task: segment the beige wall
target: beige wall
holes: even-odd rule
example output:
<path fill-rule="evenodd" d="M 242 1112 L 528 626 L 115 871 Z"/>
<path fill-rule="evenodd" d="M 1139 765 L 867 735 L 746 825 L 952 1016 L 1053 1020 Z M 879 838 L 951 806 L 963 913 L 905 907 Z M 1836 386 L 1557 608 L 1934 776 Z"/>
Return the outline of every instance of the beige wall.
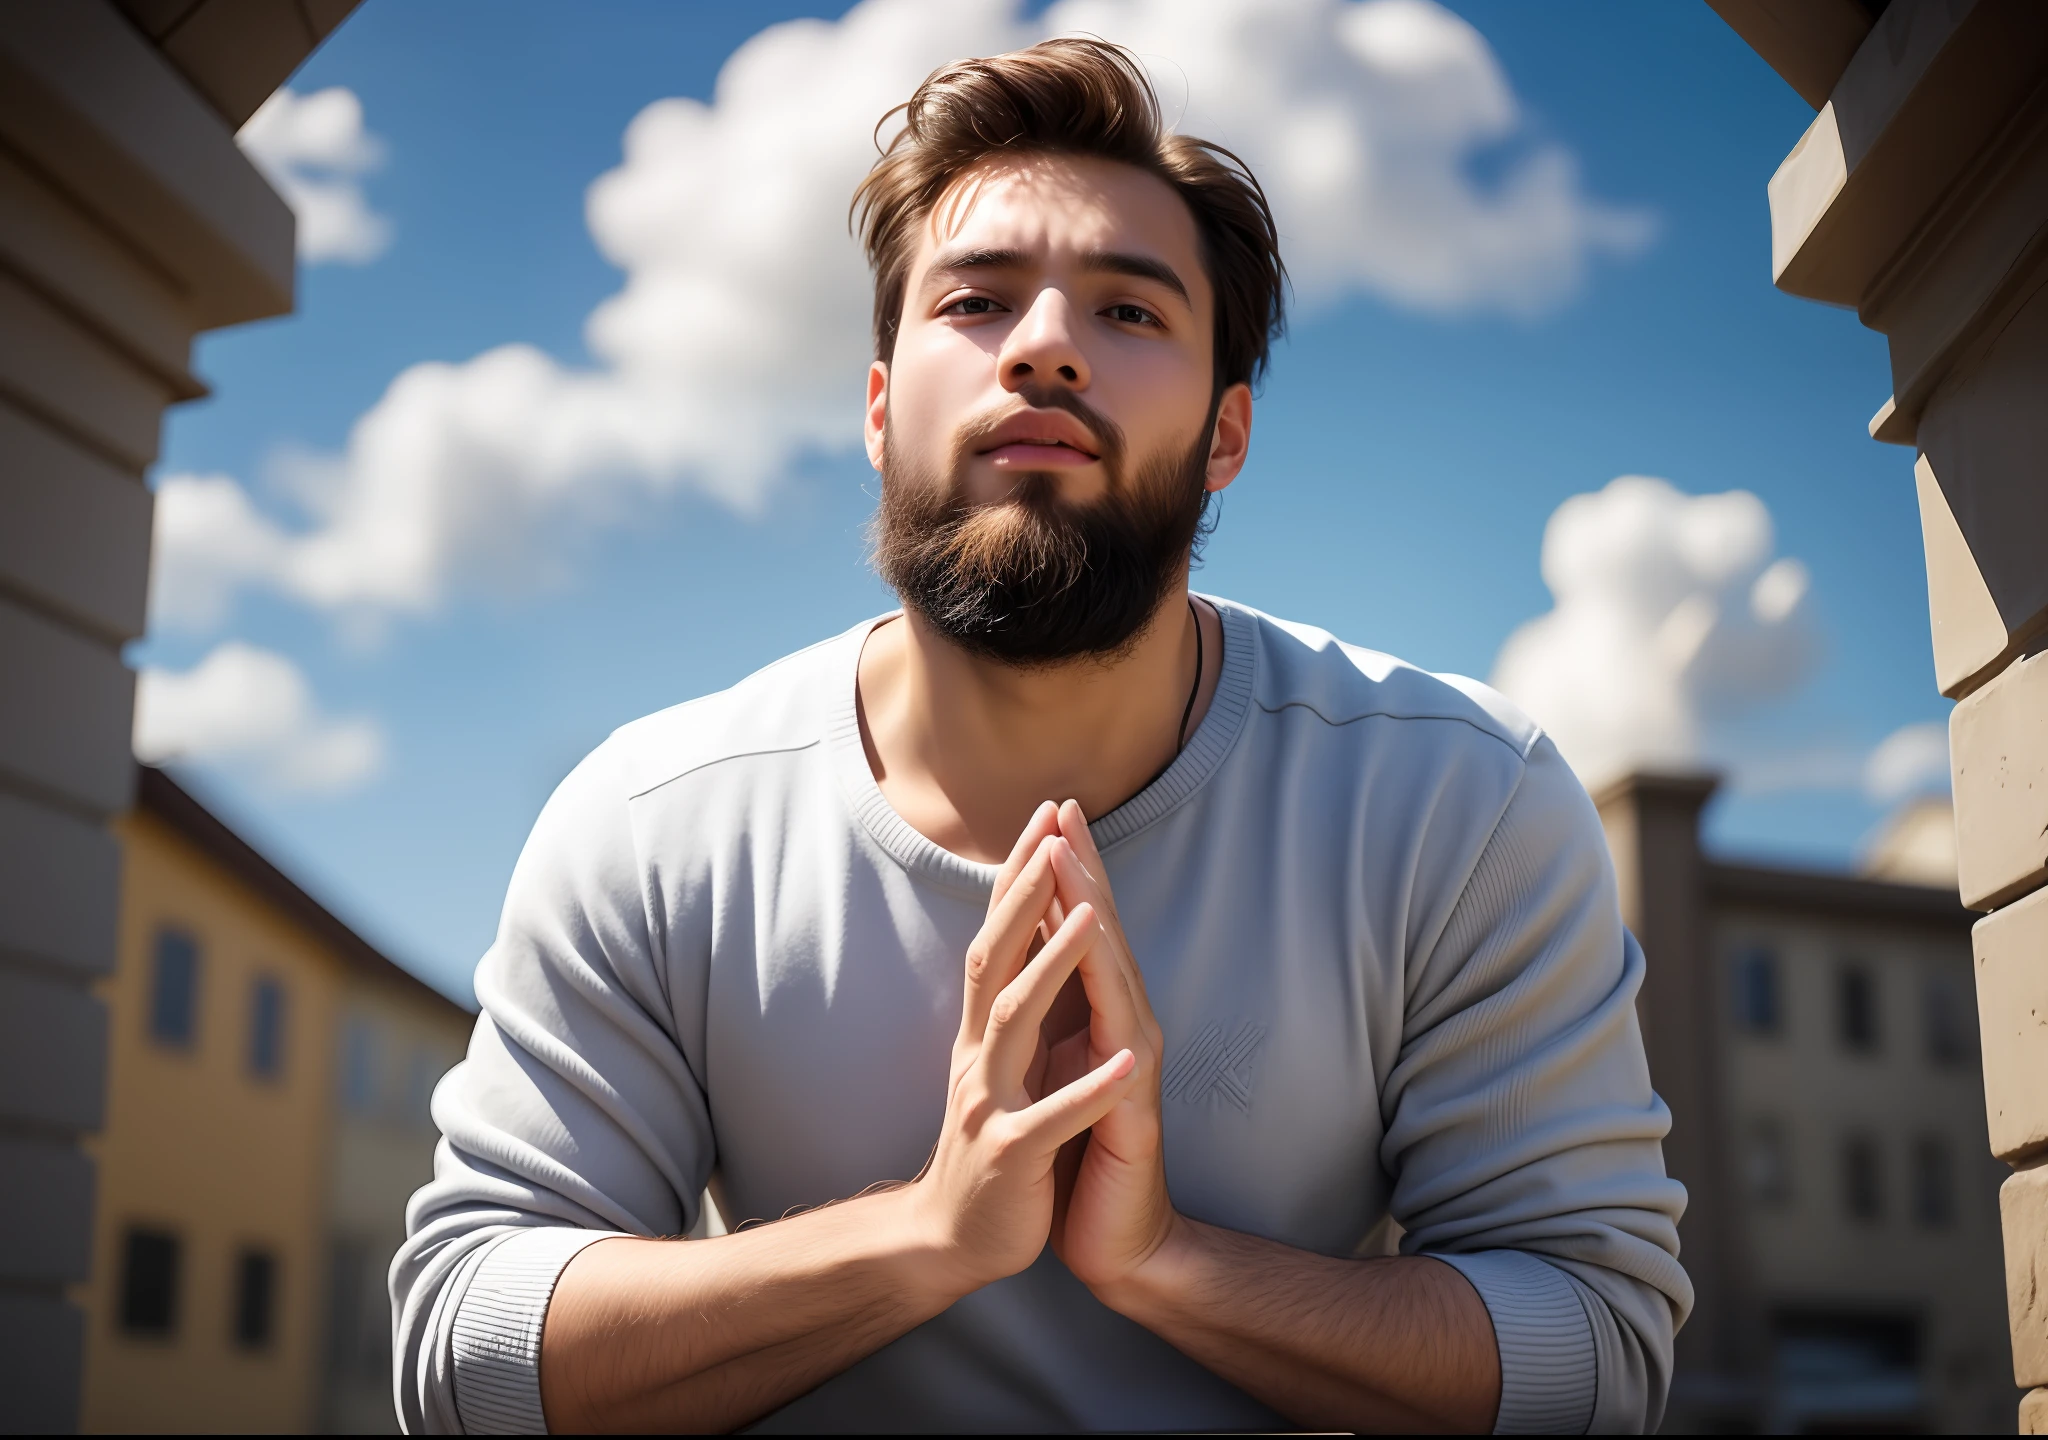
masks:
<path fill-rule="evenodd" d="M 127 853 L 118 965 L 100 990 L 109 1012 L 111 1064 L 106 1130 L 90 1144 L 102 1174 L 93 1276 L 80 1297 L 89 1317 L 82 1426 L 89 1430 L 304 1430 L 315 1420 L 329 1119 L 339 967 L 298 929 L 156 819 L 140 813 L 120 822 Z M 123 1234 L 131 1222 L 165 1228 L 183 1239 L 182 1297 L 174 1335 L 166 1340 L 134 1338 L 121 1332 L 118 1309 Z M 166 1048 L 147 1034 L 152 958 L 157 929 L 167 923 L 187 930 L 201 945 L 197 1036 L 188 1053 Z M 243 1352 L 231 1341 L 231 1269 L 237 1246 L 260 1243 L 279 1258 L 275 1337 L 267 1351 Z M 281 978 L 286 992 L 283 1074 L 275 1081 L 253 1078 L 248 1069 L 250 986 L 260 973 Z"/>

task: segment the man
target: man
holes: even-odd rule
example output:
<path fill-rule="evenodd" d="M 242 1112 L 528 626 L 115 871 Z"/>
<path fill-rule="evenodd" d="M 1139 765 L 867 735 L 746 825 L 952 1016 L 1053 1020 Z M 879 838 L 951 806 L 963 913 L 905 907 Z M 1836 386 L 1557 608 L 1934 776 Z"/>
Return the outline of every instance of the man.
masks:
<path fill-rule="evenodd" d="M 1162 132 L 1152 91 L 1126 52 L 1069 39 L 937 72 L 857 198 L 877 289 L 866 437 L 883 485 L 875 557 L 905 606 L 711 696 L 624 727 L 566 779 L 535 826 L 476 985 L 483 1009 L 470 1055 L 435 1097 L 445 1140 L 393 1271 L 401 1418 L 416 1429 L 1637 1429 L 1656 1424 L 1690 1290 L 1674 1256 L 1682 1192 L 1662 1170 L 1666 1111 L 1651 1090 L 1633 1009 L 1643 959 L 1623 930 L 1596 814 L 1546 738 L 1495 695 L 1186 589 L 1208 501 L 1245 463 L 1255 379 L 1280 320 L 1283 271 L 1264 195 L 1227 152 Z M 737 1233 L 688 1240 L 708 1182 Z"/>

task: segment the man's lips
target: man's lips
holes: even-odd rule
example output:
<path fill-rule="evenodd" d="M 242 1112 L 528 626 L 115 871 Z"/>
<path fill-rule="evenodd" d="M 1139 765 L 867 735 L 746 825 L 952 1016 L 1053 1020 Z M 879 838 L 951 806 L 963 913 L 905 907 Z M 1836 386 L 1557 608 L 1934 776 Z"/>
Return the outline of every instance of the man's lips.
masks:
<path fill-rule="evenodd" d="M 976 453 L 999 467 L 1063 467 L 1090 465 L 1100 458 L 1094 437 L 1078 419 L 1062 410 L 1019 412 L 996 426 Z"/>
<path fill-rule="evenodd" d="M 1094 464 L 1097 457 L 1063 442 L 1022 441 L 1005 444 L 979 452 L 980 456 L 998 467 L 1017 468 L 1056 468 Z"/>

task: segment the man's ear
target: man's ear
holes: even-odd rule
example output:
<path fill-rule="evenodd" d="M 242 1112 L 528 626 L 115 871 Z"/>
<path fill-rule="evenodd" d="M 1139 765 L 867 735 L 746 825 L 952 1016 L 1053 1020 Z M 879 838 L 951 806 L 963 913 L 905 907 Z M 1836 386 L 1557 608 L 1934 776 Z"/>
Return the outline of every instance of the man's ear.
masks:
<path fill-rule="evenodd" d="M 1250 386 L 1240 383 L 1227 388 L 1219 401 L 1205 474 L 1205 489 L 1213 493 L 1225 489 L 1240 473 L 1248 456 L 1253 407 Z"/>
<path fill-rule="evenodd" d="M 879 472 L 884 466 L 884 437 L 886 428 L 888 368 L 886 362 L 877 360 L 871 363 L 867 378 L 867 400 L 864 421 L 864 436 L 866 451 L 871 467 Z"/>

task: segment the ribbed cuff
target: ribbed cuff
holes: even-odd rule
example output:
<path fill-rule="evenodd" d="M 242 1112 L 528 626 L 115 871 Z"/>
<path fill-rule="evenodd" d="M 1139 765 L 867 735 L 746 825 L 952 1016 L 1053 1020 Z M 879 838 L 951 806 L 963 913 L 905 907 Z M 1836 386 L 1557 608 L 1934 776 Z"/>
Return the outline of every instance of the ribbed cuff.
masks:
<path fill-rule="evenodd" d="M 1515 1250 L 1495 1250 L 1469 1254 L 1428 1253 L 1461 1272 L 1479 1293 L 1490 1314 L 1499 1348 L 1502 1389 L 1495 1434 L 1583 1434 L 1592 1420 L 1597 1396 L 1598 1377 L 1594 1335 L 1577 1290 L 1564 1272 L 1533 1255 Z"/>
<path fill-rule="evenodd" d="M 452 1343 L 456 1406 L 465 1434 L 546 1434 L 538 1371 L 542 1328 L 555 1284 L 570 1260 L 584 1248 L 615 1233 L 551 1225 L 516 1232 L 491 1247 L 458 1306 L 453 1326 Z"/>

